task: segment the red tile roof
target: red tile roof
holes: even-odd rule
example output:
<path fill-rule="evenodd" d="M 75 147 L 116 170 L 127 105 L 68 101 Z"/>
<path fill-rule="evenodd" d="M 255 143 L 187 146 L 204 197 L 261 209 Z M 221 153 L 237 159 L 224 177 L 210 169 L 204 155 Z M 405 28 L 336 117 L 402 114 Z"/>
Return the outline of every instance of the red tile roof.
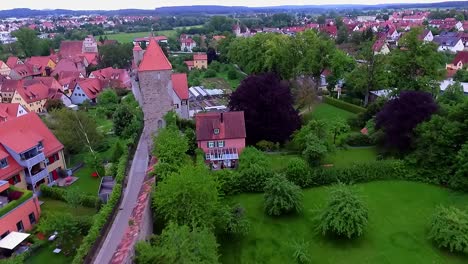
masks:
<path fill-rule="evenodd" d="M 43 100 L 48 98 L 49 96 L 49 87 L 45 85 L 42 83 L 36 83 L 31 85 L 19 88 L 16 90 L 19 95 L 28 103 L 31 103 Z"/>
<path fill-rule="evenodd" d="M 94 77 L 104 81 L 108 81 L 112 84 L 111 86 L 115 88 L 127 88 L 131 87 L 131 81 L 130 77 L 128 73 L 125 69 L 115 69 L 111 67 L 101 69 L 90 73 L 90 76 L 94 76 Z"/>
<path fill-rule="evenodd" d="M 36 67 L 37 71 L 34 71 L 32 67 L 33 66 L 31 66 L 24 64 L 17 64 L 13 69 L 12 67 L 12 71 L 16 72 L 21 78 L 24 78 L 29 77 L 35 75 L 39 75 L 40 73 L 38 67 L 37 69 Z"/>
<path fill-rule="evenodd" d="M 54 70 L 52 74 L 52 76 L 54 76 L 58 74 L 60 75 L 62 71 L 63 72 L 80 72 L 80 71 L 76 65 L 76 63 L 71 59 L 63 59 L 59 61 Z"/>
<path fill-rule="evenodd" d="M 0 123 L 5 122 L 12 119 L 12 118 L 16 118 L 18 113 L 18 109 L 20 105 L 19 103 L 0 103 Z"/>
<path fill-rule="evenodd" d="M 193 60 L 207 60 L 207 54 L 202 53 L 198 53 L 193 55 Z"/>
<path fill-rule="evenodd" d="M 244 111 L 237 111 L 235 112 L 228 112 L 220 113 L 216 112 L 210 113 L 200 113 L 196 114 L 196 130 L 197 140 L 215 140 L 222 139 L 245 138 L 246 136 L 244 116 Z M 219 129 L 219 134 L 215 135 L 214 128 Z"/>
<path fill-rule="evenodd" d="M 89 78 L 85 79 L 78 79 L 77 83 L 82 89 L 88 98 L 92 100 L 96 98 L 99 93 L 103 90 L 103 86 L 101 80 L 94 78 Z"/>
<path fill-rule="evenodd" d="M 453 61 L 452 60 L 452 64 L 456 65 L 457 64 L 461 61 L 464 65 L 468 64 L 468 51 L 459 51 L 456 55 Z"/>
<path fill-rule="evenodd" d="M 194 65 L 194 61 L 184 61 L 185 64 L 189 67 L 193 67 Z"/>
<path fill-rule="evenodd" d="M 138 43 L 138 41 L 134 46 L 133 51 L 142 51 L 143 49 L 141 47 Z"/>
<path fill-rule="evenodd" d="M 26 59 L 26 61 L 25 62 L 29 64 L 44 68 L 48 65 L 49 61 L 51 60 L 49 56 L 33 56 L 33 57 Z"/>
<path fill-rule="evenodd" d="M 15 118 L 4 123 L 0 127 L 0 152 L 8 154 L 8 165 L 6 168 L 0 169 L 0 179 L 6 179 L 11 176 L 14 175 L 24 169 L 9 155 L 3 145 L 4 144 L 14 149 L 25 149 L 25 146 L 29 148 L 30 140 L 35 139 L 42 139 L 42 144 L 44 147 L 44 155 L 47 157 L 63 149 L 63 145 L 58 140 L 43 123 L 36 113 L 28 113 L 28 114 Z M 39 142 L 35 142 L 36 146 Z M 29 141 L 29 144 L 25 143 Z"/>
<path fill-rule="evenodd" d="M 62 41 L 60 46 L 59 53 L 62 58 L 70 57 L 74 57 L 82 53 L 83 51 L 83 41 Z"/>
<path fill-rule="evenodd" d="M 23 83 L 23 81 L 21 80 L 15 80 L 5 79 L 0 87 L 1 92 L 14 92 L 20 87 L 22 87 Z"/>
<path fill-rule="evenodd" d="M 177 95 L 181 100 L 188 100 L 189 96 L 188 86 L 187 75 L 184 73 L 177 73 L 171 75 L 173 89 Z"/>
<path fill-rule="evenodd" d="M 8 58 L 6 63 L 7 65 L 10 69 L 15 67 L 18 63 L 19 65 L 18 61 L 20 61 L 18 57 L 14 57 L 12 56 Z"/>
<path fill-rule="evenodd" d="M 151 38 L 149 44 L 141 62 L 138 69 L 140 71 L 153 71 L 172 70 L 172 66 L 159 45 L 153 38 Z"/>
<path fill-rule="evenodd" d="M 7 158 L 9 166 L 0 170 L 0 179 L 6 179 L 11 176 L 14 175 L 24 169 L 10 156 L 2 144 L 4 144 L 14 149 L 21 150 L 26 150 L 32 146 L 30 146 L 31 140 L 42 139 L 42 143 L 44 147 L 43 153 L 44 151 L 45 156 L 49 156 L 63 149 L 63 146 L 41 120 L 36 113 L 28 113 L 28 114 L 15 118 L 4 123 L 0 127 L 0 153 L 7 153 L 9 158 Z M 37 145 L 39 142 L 32 142 Z"/>

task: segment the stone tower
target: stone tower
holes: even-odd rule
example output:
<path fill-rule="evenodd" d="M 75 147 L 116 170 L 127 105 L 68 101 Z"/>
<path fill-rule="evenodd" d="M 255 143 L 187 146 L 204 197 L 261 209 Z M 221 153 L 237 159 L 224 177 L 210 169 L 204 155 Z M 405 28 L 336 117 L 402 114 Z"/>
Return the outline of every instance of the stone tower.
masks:
<path fill-rule="evenodd" d="M 136 67 L 138 67 L 143 58 L 144 52 L 144 51 L 137 42 L 136 42 L 133 49 L 133 56 L 134 62 Z"/>
<path fill-rule="evenodd" d="M 140 89 L 143 103 L 142 109 L 144 114 L 145 130 L 145 136 L 150 144 L 151 142 L 151 135 L 160 128 L 165 126 L 163 116 L 169 111 L 173 109 L 172 96 L 172 81 L 171 83 L 172 66 L 160 47 L 154 38 L 150 38 L 149 44 L 146 50 L 142 56 L 142 60 L 138 66 L 138 76 L 140 85 Z"/>

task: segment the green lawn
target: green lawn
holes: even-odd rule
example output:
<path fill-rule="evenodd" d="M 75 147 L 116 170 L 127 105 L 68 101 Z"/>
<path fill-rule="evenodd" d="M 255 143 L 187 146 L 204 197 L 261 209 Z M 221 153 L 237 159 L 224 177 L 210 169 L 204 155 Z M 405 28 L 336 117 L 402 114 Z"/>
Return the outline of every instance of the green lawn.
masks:
<path fill-rule="evenodd" d="M 269 162 L 270 166 L 274 171 L 279 172 L 286 168 L 286 167 L 288 163 L 291 159 L 299 157 L 299 155 L 293 154 L 279 154 L 273 153 L 271 154 L 267 154 L 266 156 Z"/>
<path fill-rule="evenodd" d="M 54 243 L 50 243 L 45 246 L 42 247 L 33 253 L 33 256 L 25 260 L 25 264 L 45 264 L 43 263 L 52 264 L 64 264 L 71 263 L 73 259 L 73 256 L 66 256 L 62 253 L 56 254 L 52 252 L 55 248 L 55 244 Z"/>
<path fill-rule="evenodd" d="M 133 33 L 123 33 L 111 34 L 105 35 L 108 39 L 112 40 L 116 40 L 121 43 L 125 43 L 132 42 L 134 38 L 145 37 L 149 36 L 151 32 L 137 32 Z"/>
<path fill-rule="evenodd" d="M 312 119 L 323 119 L 327 120 L 340 118 L 345 119 L 347 119 L 351 117 L 354 117 L 356 114 L 349 112 L 328 104 L 324 103 L 319 103 L 321 104 L 316 105 L 312 111 L 304 114 L 303 117 L 304 123 L 306 123 Z"/>
<path fill-rule="evenodd" d="M 376 159 L 377 152 L 375 147 L 360 147 L 358 148 L 338 149 L 334 152 L 329 154 L 322 163 L 327 164 L 332 164 L 337 167 L 341 167 L 350 165 L 354 163 L 359 163 L 364 162 L 375 161 Z"/>
<path fill-rule="evenodd" d="M 76 216 L 93 215 L 97 212 L 94 208 L 82 207 L 84 206 L 79 206 L 76 208 L 72 208 L 66 203 L 62 201 L 56 200 L 50 198 L 40 197 L 40 201 L 44 202 L 41 206 L 42 215 L 46 215 L 49 213 L 70 211 L 68 212 Z"/>
<path fill-rule="evenodd" d="M 302 215 L 273 218 L 263 214 L 263 194 L 244 194 L 229 198 L 232 203 L 239 203 L 243 205 L 252 224 L 250 233 L 247 237 L 234 240 L 221 241 L 221 263 L 294 263 L 292 257 L 292 250 L 288 245 L 294 240 L 302 240 L 309 241 L 309 252 L 313 263 L 348 264 L 360 264 L 364 263 L 375 264 L 426 264 L 430 263 L 457 264 L 468 263 L 468 256 L 455 255 L 435 247 L 427 239 L 427 227 L 435 207 L 440 204 L 457 206 L 462 208 L 466 206 L 468 195 L 454 192 L 444 188 L 420 183 L 399 181 L 382 181 L 356 185 L 352 187 L 359 190 L 369 208 L 369 225 L 363 237 L 353 241 L 338 241 L 318 235 L 314 230 L 313 218 L 315 214 L 313 210 L 323 205 L 329 192 L 329 188 L 323 187 L 308 189 L 304 191 L 304 209 Z"/>

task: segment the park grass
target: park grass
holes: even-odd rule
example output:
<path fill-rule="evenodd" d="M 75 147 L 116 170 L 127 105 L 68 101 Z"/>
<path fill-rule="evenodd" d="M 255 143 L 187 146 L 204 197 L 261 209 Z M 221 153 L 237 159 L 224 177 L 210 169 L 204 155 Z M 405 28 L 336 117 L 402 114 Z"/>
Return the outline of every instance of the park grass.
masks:
<path fill-rule="evenodd" d="M 293 241 L 309 241 L 309 253 L 313 263 L 348 264 L 374 263 L 391 264 L 395 263 L 422 264 L 432 263 L 457 264 L 468 263 L 468 256 L 456 255 L 437 248 L 427 239 L 427 230 L 431 216 L 436 206 L 441 205 L 450 205 L 462 208 L 466 206 L 468 195 L 455 192 L 445 188 L 421 183 L 400 181 L 379 181 L 351 186 L 358 190 L 369 208 L 369 224 L 363 236 L 353 241 L 340 241 L 330 238 L 324 238 L 315 232 L 315 226 L 312 220 L 316 214 L 314 210 L 323 206 L 330 191 L 328 187 L 313 188 L 304 190 L 304 209 L 302 214 L 293 216 L 269 217 L 263 212 L 263 194 L 244 194 L 227 198 L 232 203 L 240 203 L 246 210 L 247 215 L 251 223 L 250 233 L 245 238 L 231 239 L 221 239 L 220 245 L 221 262 L 226 264 L 235 263 L 265 263 L 272 264 L 295 263 L 292 257 L 293 251 L 289 245 Z"/>
<path fill-rule="evenodd" d="M 314 106 L 312 111 L 304 113 L 302 117 L 305 124 L 306 123 L 312 119 L 323 120 L 329 120 L 341 118 L 341 119 L 347 119 L 356 116 L 356 114 L 347 111 L 325 103 L 321 103 L 315 106 Z"/>
<path fill-rule="evenodd" d="M 72 208 L 65 202 L 45 197 L 40 197 L 40 201 L 41 201 L 45 202 L 41 205 L 41 210 L 42 216 L 52 213 L 60 213 L 67 212 L 75 216 L 91 216 L 95 214 L 97 209 L 80 206 L 76 208 Z"/>
<path fill-rule="evenodd" d="M 355 163 L 364 163 L 376 160 L 377 155 L 377 151 L 375 147 L 356 147 L 358 148 L 338 149 L 331 153 L 329 153 L 322 163 L 325 164 L 332 164 L 336 167 L 345 167 L 351 165 Z"/>
<path fill-rule="evenodd" d="M 108 36 L 106 37 L 110 40 L 115 40 L 121 43 L 128 43 L 133 42 L 134 38 L 146 37 L 150 35 L 152 33 L 150 32 L 134 32 L 130 33 L 120 33 L 103 35 L 102 37 Z"/>
<path fill-rule="evenodd" d="M 48 243 L 47 245 L 43 246 L 39 249 L 33 253 L 33 255 L 25 260 L 25 264 L 45 264 L 43 263 L 52 264 L 64 264 L 71 263 L 73 260 L 73 256 L 66 256 L 62 253 L 56 254 L 52 252 L 56 247 L 54 243 Z"/>

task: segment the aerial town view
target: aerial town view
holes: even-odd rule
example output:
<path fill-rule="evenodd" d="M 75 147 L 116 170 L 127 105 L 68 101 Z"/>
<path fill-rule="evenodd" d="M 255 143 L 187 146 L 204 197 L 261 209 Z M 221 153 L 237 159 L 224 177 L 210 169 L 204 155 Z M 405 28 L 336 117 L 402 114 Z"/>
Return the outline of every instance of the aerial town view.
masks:
<path fill-rule="evenodd" d="M 0 2 L 0 264 L 217 264 L 468 264 L 468 1 L 399 0 L 347 1 L 336 0 L 264 1 L 233 0 L 221 3 L 213 0 L 135 1 L 38 1 L 27 0 Z"/>

